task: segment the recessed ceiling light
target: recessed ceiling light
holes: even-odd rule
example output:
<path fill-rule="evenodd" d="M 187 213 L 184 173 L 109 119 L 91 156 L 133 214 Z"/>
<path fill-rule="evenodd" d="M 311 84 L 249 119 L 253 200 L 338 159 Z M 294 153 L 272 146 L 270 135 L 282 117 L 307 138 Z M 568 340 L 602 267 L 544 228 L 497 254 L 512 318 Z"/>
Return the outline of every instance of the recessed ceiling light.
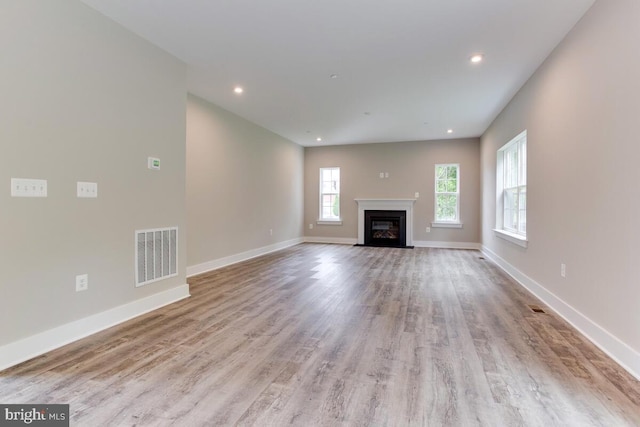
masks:
<path fill-rule="evenodd" d="M 331 79 L 335 79 L 338 78 L 338 74 L 331 74 L 330 77 Z"/>
<path fill-rule="evenodd" d="M 470 57 L 470 62 L 473 63 L 478 63 L 482 62 L 484 55 L 482 54 L 475 54 Z"/>
<path fill-rule="evenodd" d="M 237 85 L 234 89 L 234 92 L 237 94 L 242 94 L 243 92 L 244 91 L 242 87 L 238 86 Z"/>
<path fill-rule="evenodd" d="M 449 134 L 453 133 L 453 129 L 448 129 L 447 132 Z"/>
<path fill-rule="evenodd" d="M 322 140 L 322 138 L 321 137 L 317 137 L 316 140 L 316 141 L 321 142 Z"/>

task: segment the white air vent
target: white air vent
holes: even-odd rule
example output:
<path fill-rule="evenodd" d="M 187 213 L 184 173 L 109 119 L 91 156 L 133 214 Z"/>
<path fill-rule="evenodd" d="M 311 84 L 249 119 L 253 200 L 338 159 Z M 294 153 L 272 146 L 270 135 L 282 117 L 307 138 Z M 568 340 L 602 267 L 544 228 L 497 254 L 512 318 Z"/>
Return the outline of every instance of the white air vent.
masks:
<path fill-rule="evenodd" d="M 136 245 L 136 287 L 144 285 L 160 280 L 177 275 L 177 267 L 178 227 L 171 228 L 140 230 L 135 231 Z"/>

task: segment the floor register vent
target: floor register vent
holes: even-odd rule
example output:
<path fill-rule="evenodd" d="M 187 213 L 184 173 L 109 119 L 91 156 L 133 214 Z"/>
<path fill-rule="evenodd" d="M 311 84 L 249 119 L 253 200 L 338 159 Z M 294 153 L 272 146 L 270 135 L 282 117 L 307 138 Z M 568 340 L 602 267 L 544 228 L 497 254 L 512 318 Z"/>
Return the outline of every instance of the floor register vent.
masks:
<path fill-rule="evenodd" d="M 144 285 L 177 275 L 177 267 L 178 227 L 172 227 L 170 228 L 165 228 L 142 230 L 135 230 L 136 246 L 136 251 L 135 255 L 136 263 L 136 287 Z"/>
<path fill-rule="evenodd" d="M 528 307 L 535 313 L 547 313 L 542 308 L 537 305 L 532 305 L 528 305 Z"/>

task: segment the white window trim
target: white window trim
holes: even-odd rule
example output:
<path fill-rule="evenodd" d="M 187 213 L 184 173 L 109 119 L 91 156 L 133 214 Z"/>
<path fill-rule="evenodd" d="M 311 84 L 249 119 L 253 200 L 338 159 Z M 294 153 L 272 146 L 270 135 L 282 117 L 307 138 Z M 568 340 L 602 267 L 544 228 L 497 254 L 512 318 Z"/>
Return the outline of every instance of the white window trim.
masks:
<path fill-rule="evenodd" d="M 455 228 L 459 229 L 463 228 L 463 223 L 461 222 L 432 222 L 431 225 L 432 228 Z"/>
<path fill-rule="evenodd" d="M 463 224 L 460 220 L 460 163 L 444 163 L 442 164 L 435 164 L 434 167 L 434 220 L 431 224 L 432 227 L 437 228 L 462 228 Z M 437 177 L 435 176 L 435 172 L 438 166 L 457 166 L 457 192 L 455 193 L 457 197 L 456 212 L 456 216 L 457 220 L 453 221 L 445 221 L 436 219 L 437 213 L 437 194 L 455 194 L 453 193 L 436 193 L 437 183 Z"/>
<path fill-rule="evenodd" d="M 518 143 L 522 138 L 526 138 L 528 130 L 524 130 L 497 150 L 496 173 L 496 224 L 493 230 L 496 237 L 503 239 L 524 248 L 528 248 L 528 240 L 526 234 L 515 233 L 504 229 L 504 153 L 510 146 Z"/>
<path fill-rule="evenodd" d="M 317 220 L 316 223 L 318 225 L 342 225 L 343 223 L 341 218 L 339 218 L 335 220 Z"/>
<path fill-rule="evenodd" d="M 322 198 L 323 194 L 322 189 L 322 174 L 323 170 L 330 169 L 336 169 L 340 170 L 340 167 L 336 166 L 331 167 L 323 167 L 319 168 L 319 195 L 318 202 L 319 200 L 318 218 L 316 222 L 317 225 L 342 225 L 343 221 L 341 216 L 342 206 L 340 206 L 340 210 L 338 218 L 333 219 L 329 218 L 322 218 Z M 342 176 L 340 173 L 340 188 L 342 185 Z M 341 191 L 338 191 L 338 197 L 340 197 Z"/>
<path fill-rule="evenodd" d="M 524 237 L 522 235 L 511 233 L 507 231 L 499 229 L 493 229 L 495 236 L 515 244 L 524 248 L 528 248 L 528 240 Z"/>

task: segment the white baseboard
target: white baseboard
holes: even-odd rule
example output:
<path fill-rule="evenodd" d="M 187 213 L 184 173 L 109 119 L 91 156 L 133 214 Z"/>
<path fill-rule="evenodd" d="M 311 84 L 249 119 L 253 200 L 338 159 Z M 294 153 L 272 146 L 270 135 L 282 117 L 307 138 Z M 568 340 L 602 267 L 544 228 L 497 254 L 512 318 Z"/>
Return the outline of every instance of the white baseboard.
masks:
<path fill-rule="evenodd" d="M 468 242 L 458 242 L 436 241 L 418 241 L 414 240 L 413 243 L 415 247 L 430 248 L 455 249 L 467 249 L 480 250 L 482 245 L 478 243 Z"/>
<path fill-rule="evenodd" d="M 480 250 L 482 245 L 478 243 L 464 242 L 429 241 L 415 241 L 414 239 L 413 244 L 415 247 L 432 248 L 455 249 L 469 249 Z M 304 241 L 308 243 L 346 244 L 351 245 L 357 244 L 357 238 L 342 238 L 332 237 L 310 236 L 305 236 Z"/>
<path fill-rule="evenodd" d="M 332 237 L 310 236 L 305 236 L 304 241 L 308 243 L 315 243 L 336 244 L 355 245 L 357 242 L 357 238 L 342 238 Z"/>
<path fill-rule="evenodd" d="M 494 262 L 522 286 L 532 293 L 587 338 L 637 379 L 640 380 L 640 354 L 632 348 L 584 315 L 567 303 L 519 270 L 485 246 L 482 246 L 482 251 L 485 256 Z"/>
<path fill-rule="evenodd" d="M 221 268 L 230 265 L 257 257 L 263 255 L 303 243 L 304 239 L 301 237 L 254 249 L 203 263 L 187 267 L 187 277 L 191 277 L 200 274 Z"/>
<path fill-rule="evenodd" d="M 167 305 L 189 297 L 189 285 L 185 284 L 93 315 L 92 315 L 8 344 L 0 347 L 0 371 L 70 343 Z"/>

